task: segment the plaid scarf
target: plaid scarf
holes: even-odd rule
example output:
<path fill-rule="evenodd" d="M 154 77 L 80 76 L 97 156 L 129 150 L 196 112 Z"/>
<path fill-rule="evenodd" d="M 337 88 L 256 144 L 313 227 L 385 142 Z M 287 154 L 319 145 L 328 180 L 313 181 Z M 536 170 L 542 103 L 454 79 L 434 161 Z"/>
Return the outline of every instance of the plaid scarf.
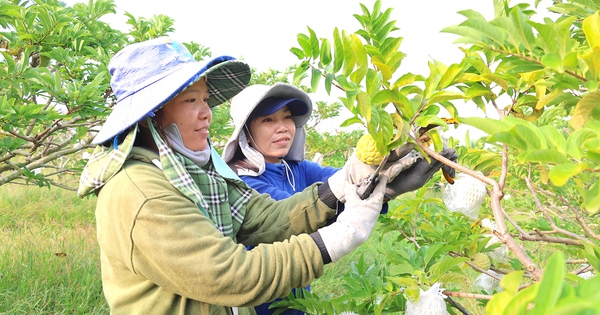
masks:
<path fill-rule="evenodd" d="M 171 184 L 194 203 L 204 215 L 210 218 L 223 235 L 233 238 L 242 224 L 246 211 L 246 206 L 251 196 L 251 190 L 240 178 L 224 177 L 215 166 L 215 159 L 220 159 L 217 153 L 211 148 L 211 161 L 201 168 L 184 156 L 172 150 L 156 130 L 150 119 L 148 119 L 151 132 L 159 151 L 161 165 L 164 174 Z M 120 170 L 131 151 L 137 130 L 137 124 L 116 149 L 113 145 L 109 148 L 98 146 L 82 172 L 78 194 L 82 197 L 101 187 Z"/>
<path fill-rule="evenodd" d="M 220 175 L 214 166 L 212 159 L 217 158 L 219 154 L 211 154 L 211 161 L 201 168 L 184 156 L 172 150 L 156 130 L 150 119 L 148 119 L 151 132 L 158 148 L 163 172 L 172 185 L 194 202 L 204 215 L 210 218 L 223 235 L 233 237 L 241 225 L 246 211 L 246 205 L 251 196 L 251 190 L 241 179 L 226 179 Z"/>

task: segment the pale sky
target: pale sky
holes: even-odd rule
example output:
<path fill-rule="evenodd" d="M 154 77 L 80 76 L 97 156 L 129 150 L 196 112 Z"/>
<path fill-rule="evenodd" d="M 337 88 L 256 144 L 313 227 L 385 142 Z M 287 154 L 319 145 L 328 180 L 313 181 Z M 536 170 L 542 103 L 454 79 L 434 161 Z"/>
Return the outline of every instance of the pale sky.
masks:
<path fill-rule="evenodd" d="M 175 33 L 171 36 L 176 40 L 184 42 L 194 41 L 210 48 L 213 56 L 228 55 L 245 60 L 252 67 L 260 72 L 270 69 L 283 70 L 288 66 L 299 63 L 298 59 L 289 51 L 291 47 L 299 47 L 296 37 L 300 33 L 308 34 L 307 26 L 314 30 L 319 38 L 332 38 L 334 28 L 351 32 L 361 29 L 353 14 L 362 14 L 360 2 L 371 11 L 375 0 L 307 0 L 299 1 L 277 0 L 217 0 L 213 1 L 155 0 L 115 0 L 117 14 L 102 18 L 114 28 L 124 31 L 129 29 L 123 12 L 128 12 L 138 17 L 150 18 L 158 14 L 164 14 L 174 19 Z M 391 20 L 396 20 L 396 26 L 400 29 L 390 35 L 404 38 L 399 50 L 407 54 L 396 74 L 413 73 L 428 76 L 428 62 L 435 59 L 447 65 L 461 61 L 463 54 L 453 42 L 459 36 L 439 32 L 445 27 L 459 24 L 466 19 L 458 11 L 470 9 L 480 13 L 489 20 L 493 18 L 493 0 L 382 0 L 382 10 L 393 7 Z M 312 100 L 338 100 L 327 96 L 321 86 L 316 95 L 311 95 Z M 532 7 L 535 0 L 511 0 L 512 5 L 521 2 L 530 3 Z M 70 5 L 87 0 L 62 0 Z M 539 7 L 546 7 L 552 0 L 543 0 Z M 476 112 L 476 105 L 469 104 L 468 111 Z"/>
<path fill-rule="evenodd" d="M 243 59 L 259 71 L 264 71 L 270 68 L 282 70 L 288 66 L 297 63 L 298 59 L 288 49 L 297 45 L 296 35 L 300 33 L 307 33 L 307 26 L 311 27 L 319 37 L 332 38 L 334 28 L 354 32 L 360 28 L 360 23 L 351 15 L 362 13 L 359 3 L 363 3 L 371 12 L 375 0 L 308 0 L 298 1 L 276 0 L 218 0 L 214 1 L 154 0 L 115 0 L 117 7 L 117 15 L 109 17 L 112 27 L 126 31 L 129 27 L 125 23 L 126 17 L 122 14 L 127 11 L 137 17 L 143 16 L 148 18 L 158 14 L 165 14 L 174 19 L 176 31 L 173 35 L 174 39 L 185 42 L 194 41 L 209 47 L 214 57 L 224 54 Z M 400 29 L 391 36 L 405 37 L 399 49 L 407 54 L 400 68 L 402 72 L 415 72 L 423 74 L 427 71 L 427 61 L 433 58 L 448 64 L 459 61 L 462 54 L 452 43 L 457 37 L 455 35 L 438 32 L 445 27 L 458 24 L 465 19 L 456 12 L 461 10 L 470 9 L 480 12 L 487 18 L 493 18 L 493 5 L 491 0 L 382 0 L 382 9 L 393 7 L 392 18 Z M 62 0 L 71 5 L 83 0 Z"/>

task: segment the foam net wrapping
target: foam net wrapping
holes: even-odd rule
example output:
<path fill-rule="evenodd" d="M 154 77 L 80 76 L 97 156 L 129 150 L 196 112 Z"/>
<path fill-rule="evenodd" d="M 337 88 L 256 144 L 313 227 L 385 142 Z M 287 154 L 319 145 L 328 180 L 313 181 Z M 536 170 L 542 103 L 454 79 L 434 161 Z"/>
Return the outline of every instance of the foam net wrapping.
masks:
<path fill-rule="evenodd" d="M 457 175 L 453 185 L 447 183 L 442 197 L 445 204 L 449 211 L 454 212 L 460 212 L 473 219 L 477 219 L 479 214 L 479 209 L 485 198 L 486 194 L 486 185 L 481 181 L 467 174 L 462 173 Z"/>

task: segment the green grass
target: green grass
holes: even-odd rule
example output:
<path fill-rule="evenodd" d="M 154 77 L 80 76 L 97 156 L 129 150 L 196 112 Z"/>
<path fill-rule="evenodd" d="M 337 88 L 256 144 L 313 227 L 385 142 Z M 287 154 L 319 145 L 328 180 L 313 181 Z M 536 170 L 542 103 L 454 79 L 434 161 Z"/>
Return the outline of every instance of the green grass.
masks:
<path fill-rule="evenodd" d="M 79 199 L 75 193 L 56 188 L 49 189 L 45 188 L 5 185 L 0 187 L 0 267 L 0 314 L 107 314 L 109 310 L 103 295 L 100 276 L 99 251 L 95 236 L 94 210 L 95 198 Z"/>

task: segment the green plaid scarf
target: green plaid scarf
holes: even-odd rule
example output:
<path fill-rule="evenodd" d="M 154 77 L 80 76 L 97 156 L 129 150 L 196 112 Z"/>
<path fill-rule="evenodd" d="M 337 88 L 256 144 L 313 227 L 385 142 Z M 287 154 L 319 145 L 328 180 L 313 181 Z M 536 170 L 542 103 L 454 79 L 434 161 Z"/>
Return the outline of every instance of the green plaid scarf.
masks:
<path fill-rule="evenodd" d="M 251 196 L 251 190 L 240 178 L 223 177 L 215 166 L 215 159 L 220 159 L 217 153 L 211 148 L 211 161 L 201 168 L 184 156 L 172 150 L 156 130 L 150 119 L 148 119 L 151 132 L 159 150 L 160 159 L 163 172 L 171 184 L 194 203 L 204 215 L 210 218 L 223 235 L 233 238 L 242 224 L 246 211 L 246 206 Z M 103 185 L 119 171 L 131 150 L 137 129 L 137 125 L 127 136 L 123 142 L 118 148 L 97 148 L 82 173 L 78 195 L 82 197 Z"/>
<path fill-rule="evenodd" d="M 225 179 L 215 170 L 213 158 L 221 158 L 216 154 L 211 154 L 211 161 L 201 168 L 184 156 L 174 151 L 159 134 L 149 119 L 148 120 L 151 132 L 159 151 L 163 172 L 171 184 L 196 204 L 203 214 L 210 218 L 223 235 L 233 237 L 241 225 L 246 211 L 246 205 L 251 196 L 251 190 L 241 179 Z"/>
<path fill-rule="evenodd" d="M 138 128 L 137 123 L 127 135 L 121 144 L 116 147 L 114 146 L 107 147 L 98 145 L 94 150 L 81 174 L 77 194 L 81 199 L 101 187 L 110 179 L 119 172 L 123 164 L 129 156 L 134 143 Z"/>

